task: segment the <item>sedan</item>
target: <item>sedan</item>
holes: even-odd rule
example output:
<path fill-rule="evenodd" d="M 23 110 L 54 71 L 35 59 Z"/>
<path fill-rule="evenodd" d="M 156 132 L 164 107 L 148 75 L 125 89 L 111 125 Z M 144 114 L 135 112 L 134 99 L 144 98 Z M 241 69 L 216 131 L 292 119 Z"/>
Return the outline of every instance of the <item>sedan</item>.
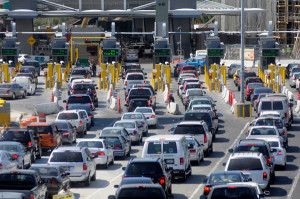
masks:
<path fill-rule="evenodd" d="M 130 135 L 124 127 L 106 127 L 100 132 L 99 137 L 109 135 L 119 135 L 123 136 L 126 140 L 127 141 L 131 143 L 131 139 Z"/>
<path fill-rule="evenodd" d="M 188 148 L 190 152 L 190 156 L 189 158 L 191 163 L 194 162 L 198 165 L 200 164 L 200 162 L 204 160 L 204 153 L 203 151 L 204 145 L 199 143 L 193 136 L 185 136 L 187 140 L 188 144 Z"/>
<path fill-rule="evenodd" d="M 135 142 L 137 144 L 142 141 L 142 125 L 137 125 L 139 124 L 135 121 L 131 120 L 121 120 L 116 122 L 115 122 L 113 127 L 123 127 L 127 130 L 130 135 L 132 142 Z"/>
<path fill-rule="evenodd" d="M 10 154 L 9 152 L 2 150 L 0 150 L 0 168 L 1 170 L 14 169 L 18 169 L 19 165 L 18 165 L 19 163 L 17 159 L 19 157 Z"/>
<path fill-rule="evenodd" d="M 290 87 L 296 87 L 296 81 L 299 79 L 300 73 L 298 72 L 295 73 L 294 72 L 292 78 L 290 78 Z"/>
<path fill-rule="evenodd" d="M 141 113 L 136 112 L 132 112 L 130 113 L 124 113 L 122 117 L 121 116 L 121 121 L 124 120 L 133 120 L 137 122 L 139 124 L 137 125 L 144 126 L 140 129 L 142 129 L 143 135 L 147 135 L 148 133 L 148 125 L 147 120 L 143 114 Z"/>
<path fill-rule="evenodd" d="M 79 147 L 86 147 L 89 149 L 93 156 L 97 166 L 99 165 L 106 169 L 108 168 L 108 165 L 113 165 L 114 163 L 114 156 L 112 148 L 102 139 L 85 139 L 80 141 L 79 141 L 76 146 Z"/>
<path fill-rule="evenodd" d="M 157 117 L 154 111 L 151 107 L 139 107 L 135 109 L 135 112 L 138 113 L 143 113 L 147 120 L 147 122 L 149 126 L 153 126 L 155 129 L 157 126 Z"/>
<path fill-rule="evenodd" d="M 47 194 L 48 192 L 49 196 L 52 196 L 56 194 L 62 190 L 65 189 L 69 190 L 70 188 L 70 179 L 69 177 L 70 173 L 65 171 L 63 168 L 57 166 L 53 166 L 47 165 L 43 164 L 45 165 L 32 165 L 34 166 L 30 167 L 30 170 L 34 170 L 37 171 L 37 172 L 43 181 L 46 182 L 47 190 Z"/>
<path fill-rule="evenodd" d="M 108 145 L 111 146 L 111 147 L 113 151 L 114 157 L 121 157 L 125 159 L 125 156 L 130 156 L 131 150 L 131 143 L 126 140 L 123 136 L 117 135 L 105 135 L 107 136 L 102 136 L 98 138 L 101 139 L 105 140 Z"/>
<path fill-rule="evenodd" d="M 59 132 L 61 132 L 63 136 L 62 141 L 63 144 L 69 144 L 76 143 L 76 137 L 77 139 L 76 131 L 75 127 L 68 121 L 64 120 L 60 121 L 56 121 L 52 122 L 55 123 L 57 127 Z"/>
<path fill-rule="evenodd" d="M 139 61 L 138 50 L 134 49 L 128 49 L 127 51 L 125 60 L 128 61 L 137 61 L 137 62 Z"/>
<path fill-rule="evenodd" d="M 18 84 L 14 83 L 3 83 L 5 84 L 0 84 L 0 97 L 3 98 L 10 98 L 14 100 L 15 99 L 19 97 L 20 98 L 25 98 L 27 94 L 24 88 Z"/>
<path fill-rule="evenodd" d="M 30 151 L 27 151 L 23 144 L 19 143 L 21 142 L 7 141 L 3 141 L 5 142 L 0 142 L 0 150 L 2 150 L 7 152 L 11 155 L 10 156 L 16 159 L 18 163 L 18 168 L 22 169 L 25 168 L 29 168 L 31 165 L 31 155 Z"/>

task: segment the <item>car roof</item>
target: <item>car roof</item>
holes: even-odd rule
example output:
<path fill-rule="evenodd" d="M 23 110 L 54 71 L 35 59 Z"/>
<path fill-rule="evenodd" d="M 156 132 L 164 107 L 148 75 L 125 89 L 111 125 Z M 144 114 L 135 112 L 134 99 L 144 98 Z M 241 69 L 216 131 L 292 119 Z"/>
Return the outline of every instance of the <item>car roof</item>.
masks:
<path fill-rule="evenodd" d="M 160 159 L 158 158 L 134 158 L 130 160 L 130 163 L 134 162 L 132 163 L 137 163 L 152 162 L 156 162 Z"/>
<path fill-rule="evenodd" d="M 64 113 L 78 113 L 78 110 L 64 110 L 60 112 L 57 114 Z"/>
<path fill-rule="evenodd" d="M 148 183 L 153 184 L 153 180 L 152 182 L 151 178 L 147 177 L 129 177 L 131 178 L 126 178 L 122 179 L 121 183 L 132 182 L 141 183 L 150 182 Z"/>
<path fill-rule="evenodd" d="M 254 143 L 260 145 L 258 144 L 265 145 L 266 143 L 267 142 L 261 139 L 243 139 L 239 141 L 240 142 L 236 144 L 239 145 L 247 144 L 252 143 L 250 144 Z"/>
<path fill-rule="evenodd" d="M 174 140 L 174 141 L 184 138 L 184 135 L 155 135 L 150 137 L 149 137 L 144 141 L 155 141 L 170 140 Z"/>
<path fill-rule="evenodd" d="M 202 120 L 200 121 L 183 121 L 178 124 L 179 125 L 191 125 L 189 124 L 198 125 L 203 125 L 204 120 L 203 122 Z"/>
<path fill-rule="evenodd" d="M 121 187 L 120 189 L 132 188 L 135 189 L 140 187 L 151 188 L 157 188 L 163 190 L 161 185 L 159 184 L 126 184 L 122 186 Z"/>
<path fill-rule="evenodd" d="M 263 129 L 261 128 L 265 129 L 264 128 L 274 129 L 278 127 L 275 126 L 254 126 L 250 129 L 252 130 L 253 129 Z"/>
<path fill-rule="evenodd" d="M 51 125 L 50 122 L 31 122 L 33 123 L 29 123 L 28 126 L 50 126 Z"/>
<path fill-rule="evenodd" d="M 78 139 L 77 143 L 82 142 L 87 142 L 85 141 L 90 142 L 102 142 L 105 140 L 101 139 L 79 139 L 81 140 Z"/>
<path fill-rule="evenodd" d="M 263 138 L 258 138 L 260 139 L 267 142 L 276 141 L 277 142 L 281 142 L 280 138 L 278 137 L 265 137 Z"/>
<path fill-rule="evenodd" d="M 125 119 L 123 120 L 119 120 L 114 123 L 126 123 L 124 122 L 129 123 L 136 123 L 136 121 L 131 119 Z"/>
<path fill-rule="evenodd" d="M 262 154 L 258 152 L 237 152 L 239 153 L 235 153 L 231 154 L 230 158 L 228 159 L 243 158 L 247 157 L 252 158 L 259 158 Z"/>
<path fill-rule="evenodd" d="M 125 128 L 123 127 L 106 127 L 102 129 L 102 131 L 108 129 L 117 129 L 121 130 Z"/>
<path fill-rule="evenodd" d="M 81 147 L 71 146 L 62 146 L 64 147 L 59 147 L 53 150 L 53 152 L 58 151 L 68 151 L 66 150 L 71 151 L 81 151 L 82 148 Z"/>
<path fill-rule="evenodd" d="M 11 141 L 2 141 L 1 140 L 0 145 L 23 145 L 19 142 Z"/>
<path fill-rule="evenodd" d="M 213 186 L 213 189 L 221 188 L 225 188 L 233 186 L 238 187 L 258 187 L 258 184 L 255 182 L 238 182 L 234 183 L 230 183 L 218 185 Z"/>
<path fill-rule="evenodd" d="M 26 169 L 28 170 L 22 169 L 13 169 L 9 170 L 5 170 L 1 171 L 0 176 L 2 174 L 15 173 L 19 172 L 21 174 L 35 174 L 36 172 L 37 171 Z"/>

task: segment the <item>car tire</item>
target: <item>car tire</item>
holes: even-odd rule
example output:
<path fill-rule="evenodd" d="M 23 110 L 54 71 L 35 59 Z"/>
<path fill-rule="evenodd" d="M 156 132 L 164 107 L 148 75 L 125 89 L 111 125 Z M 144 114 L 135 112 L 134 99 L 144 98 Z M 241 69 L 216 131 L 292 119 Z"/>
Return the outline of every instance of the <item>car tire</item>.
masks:
<path fill-rule="evenodd" d="M 210 150 L 210 154 L 213 153 L 213 143 L 211 143 Z"/>
<path fill-rule="evenodd" d="M 191 164 L 189 164 L 188 169 L 189 170 L 190 170 L 189 174 L 186 176 L 191 176 L 192 175 L 192 171 Z"/>
<path fill-rule="evenodd" d="M 272 174 L 271 172 L 271 175 L 270 178 L 271 176 L 270 181 L 273 185 L 275 181 L 275 170 Z"/>
<path fill-rule="evenodd" d="M 197 161 L 195 161 L 196 165 L 200 165 L 202 159 L 200 159 L 200 154 Z"/>
<path fill-rule="evenodd" d="M 35 154 L 32 154 L 31 157 L 31 162 L 34 163 L 35 161 Z"/>
<path fill-rule="evenodd" d="M 95 170 L 94 174 L 91 178 L 91 181 L 95 181 L 96 179 L 96 167 Z"/>
<path fill-rule="evenodd" d="M 186 181 L 187 177 L 186 173 L 184 171 L 184 175 L 183 173 L 181 181 L 184 182 Z"/>
<path fill-rule="evenodd" d="M 87 133 L 87 129 L 85 129 L 84 134 L 85 136 Z"/>
<path fill-rule="evenodd" d="M 14 92 L 12 95 L 12 100 L 15 100 L 16 98 L 16 96 Z"/>
<path fill-rule="evenodd" d="M 27 163 L 26 167 L 28 170 L 30 168 L 32 163 L 31 164 L 31 159 L 30 158 L 28 165 Z"/>
<path fill-rule="evenodd" d="M 240 91 L 240 86 L 238 86 L 238 91 Z"/>
<path fill-rule="evenodd" d="M 84 182 L 84 185 L 87 186 L 89 186 L 91 181 L 90 174 Z"/>
<path fill-rule="evenodd" d="M 18 169 L 24 169 L 25 168 L 24 163 L 24 162 L 23 160 L 21 167 L 18 167 Z"/>

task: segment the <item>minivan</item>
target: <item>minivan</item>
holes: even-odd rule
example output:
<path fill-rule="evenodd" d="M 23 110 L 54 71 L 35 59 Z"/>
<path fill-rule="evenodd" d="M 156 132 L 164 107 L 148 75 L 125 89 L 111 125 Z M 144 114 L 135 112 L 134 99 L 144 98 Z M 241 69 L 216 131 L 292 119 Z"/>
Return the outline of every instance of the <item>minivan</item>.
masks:
<path fill-rule="evenodd" d="M 191 175 L 191 166 L 189 158 L 190 154 L 187 141 L 184 135 L 156 135 L 154 136 L 148 137 L 145 141 L 142 153 L 142 158 L 163 158 L 166 163 L 168 167 L 171 171 L 173 178 L 181 178 L 186 179 L 187 176 Z"/>

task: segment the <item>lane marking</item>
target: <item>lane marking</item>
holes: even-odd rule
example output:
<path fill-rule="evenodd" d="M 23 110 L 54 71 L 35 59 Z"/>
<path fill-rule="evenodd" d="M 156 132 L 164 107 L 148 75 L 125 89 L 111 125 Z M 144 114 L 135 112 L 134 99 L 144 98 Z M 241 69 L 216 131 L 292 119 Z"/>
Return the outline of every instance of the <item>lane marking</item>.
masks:
<path fill-rule="evenodd" d="M 292 196 L 298 182 L 300 175 L 300 171 L 299 168 L 296 176 L 297 177 L 295 177 L 293 182 L 292 187 L 287 197 L 287 199 L 290 199 Z"/>
<path fill-rule="evenodd" d="M 224 161 L 225 158 L 229 152 L 228 153 L 228 149 L 230 149 L 234 147 L 236 143 L 239 139 L 247 127 L 248 127 L 249 123 L 248 121 L 245 126 L 241 131 L 239 135 L 234 141 L 231 146 L 227 149 L 224 156 L 220 159 L 219 160 L 215 165 L 211 171 L 207 174 L 207 176 L 208 178 L 211 174 L 213 172 L 217 169 L 218 165 L 223 161 Z M 190 199 L 194 199 L 195 196 L 204 185 L 205 184 L 199 184 L 198 186 L 189 198 Z"/>
<path fill-rule="evenodd" d="M 124 174 L 122 173 L 120 174 L 111 180 L 106 184 L 105 184 L 103 188 L 105 188 L 111 184 L 113 183 L 111 182 L 113 182 L 119 178 Z M 90 198 L 99 192 L 104 190 L 100 188 L 98 190 L 94 192 L 85 199 L 88 199 Z"/>

